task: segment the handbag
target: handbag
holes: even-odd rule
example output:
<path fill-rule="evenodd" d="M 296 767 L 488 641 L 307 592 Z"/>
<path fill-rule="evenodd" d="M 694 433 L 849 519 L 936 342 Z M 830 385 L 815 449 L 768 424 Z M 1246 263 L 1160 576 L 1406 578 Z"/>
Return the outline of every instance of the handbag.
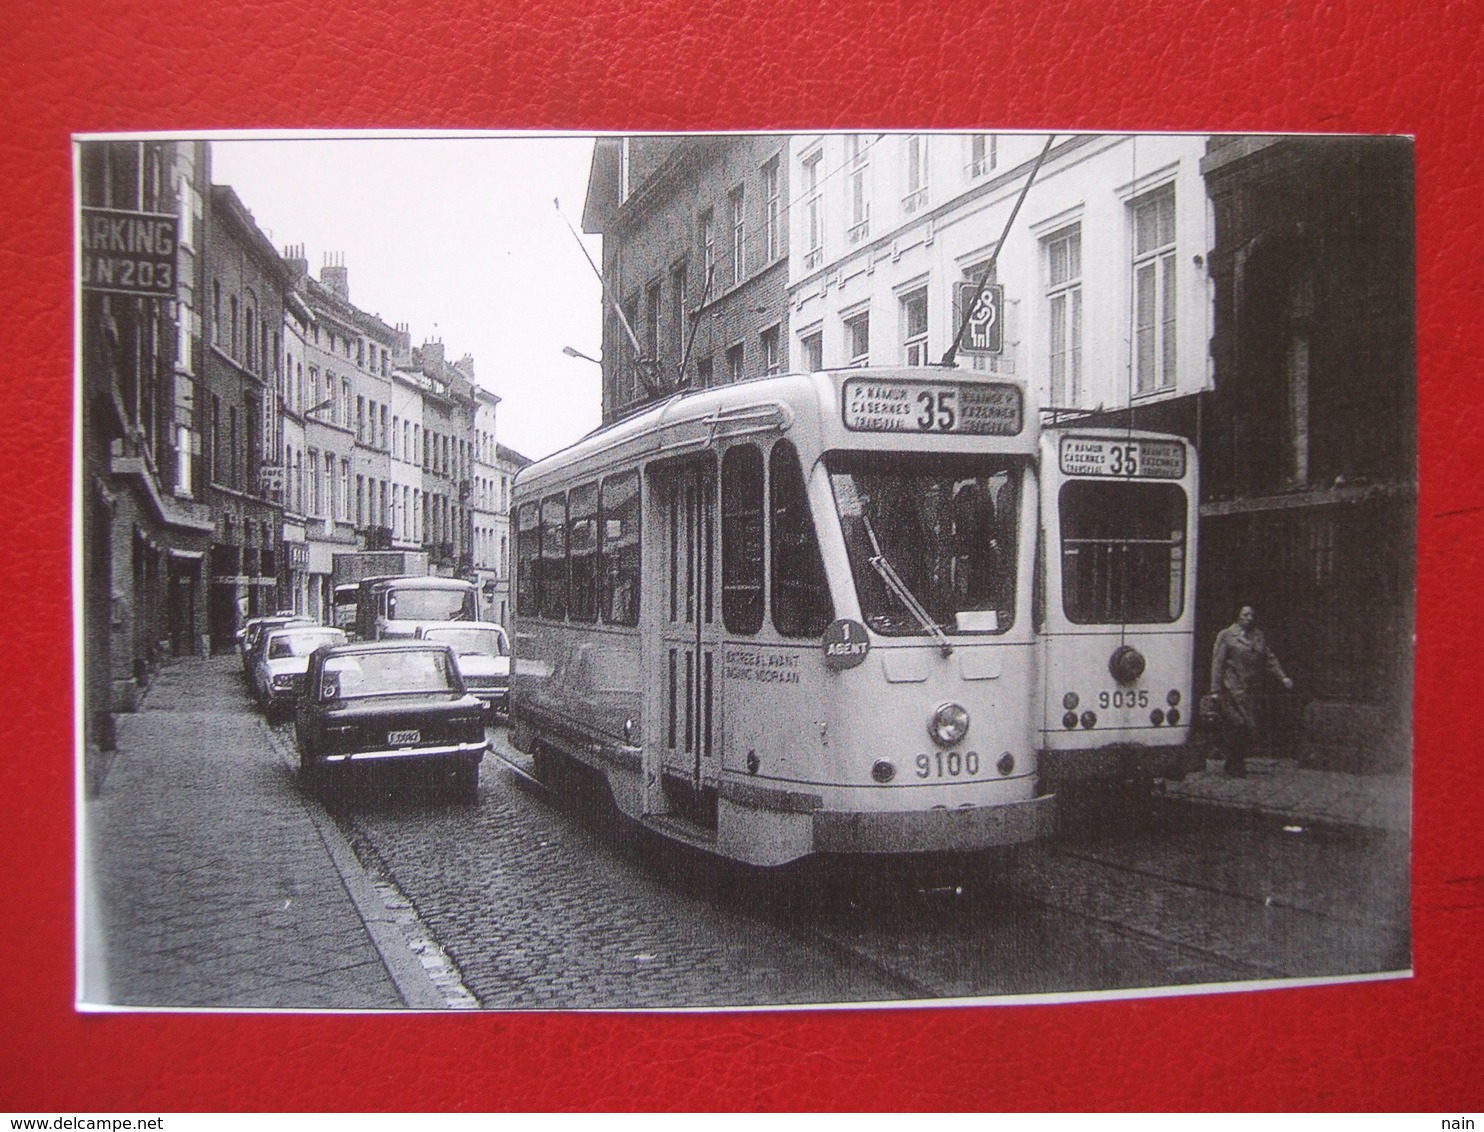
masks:
<path fill-rule="evenodd" d="M 1220 696 L 1216 694 L 1208 694 L 1200 697 L 1198 705 L 1198 717 L 1201 725 L 1214 727 L 1220 725 L 1221 721 Z"/>

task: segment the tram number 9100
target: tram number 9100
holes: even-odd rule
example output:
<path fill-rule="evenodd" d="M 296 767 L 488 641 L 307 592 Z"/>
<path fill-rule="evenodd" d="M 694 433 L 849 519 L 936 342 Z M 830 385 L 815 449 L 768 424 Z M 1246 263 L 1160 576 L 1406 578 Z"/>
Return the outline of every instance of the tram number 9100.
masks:
<path fill-rule="evenodd" d="M 916 776 L 921 779 L 942 778 L 973 777 L 979 774 L 981 765 L 980 756 L 976 750 L 963 753 L 955 751 L 939 752 L 919 754 L 916 758 Z"/>
<path fill-rule="evenodd" d="M 1105 710 L 1112 708 L 1142 708 L 1147 707 L 1149 702 L 1148 691 L 1143 689 L 1126 691 L 1121 689 L 1110 692 L 1105 690 L 1099 693 L 1099 707 Z"/>

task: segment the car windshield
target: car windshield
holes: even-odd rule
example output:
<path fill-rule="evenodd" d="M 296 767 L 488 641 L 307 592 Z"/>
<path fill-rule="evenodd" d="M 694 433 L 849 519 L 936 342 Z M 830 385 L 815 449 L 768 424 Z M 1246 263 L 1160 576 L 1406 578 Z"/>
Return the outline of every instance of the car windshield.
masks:
<path fill-rule="evenodd" d="M 405 649 L 363 652 L 326 658 L 321 678 L 321 694 L 324 699 L 347 699 L 410 693 L 450 693 L 459 691 L 458 677 L 450 662 L 450 654 L 443 648 L 420 650 Z"/>
<path fill-rule="evenodd" d="M 863 618 L 874 631 L 891 635 L 931 635 L 935 633 L 1004 632 L 1013 624 L 1016 588 L 1020 470 L 1015 460 L 982 456 L 834 453 L 825 458 Z"/>
<path fill-rule="evenodd" d="M 396 588 L 387 595 L 387 615 L 389 619 L 421 621 L 475 620 L 473 591 L 463 589 L 440 589 Z"/>
<path fill-rule="evenodd" d="M 494 627 L 486 628 L 434 628 L 424 632 L 426 639 L 451 646 L 460 655 L 478 654 L 494 657 L 508 656 L 508 650 L 503 632 Z"/>
<path fill-rule="evenodd" d="M 323 645 L 344 643 L 345 635 L 337 631 L 318 631 L 285 633 L 281 632 L 272 634 L 268 640 L 267 655 L 269 659 L 292 657 L 307 656 Z"/>

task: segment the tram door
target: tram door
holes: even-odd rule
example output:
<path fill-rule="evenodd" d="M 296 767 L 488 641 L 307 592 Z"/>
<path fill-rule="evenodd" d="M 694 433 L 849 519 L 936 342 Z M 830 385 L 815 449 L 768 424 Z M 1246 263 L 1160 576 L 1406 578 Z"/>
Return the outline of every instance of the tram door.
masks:
<path fill-rule="evenodd" d="M 716 551 L 718 535 L 715 463 L 708 460 L 664 471 L 657 476 L 655 495 L 663 525 L 660 588 L 661 648 L 657 673 L 659 710 L 652 714 L 662 750 L 663 792 L 669 814 L 715 829 L 716 791 L 721 763 L 721 719 L 722 625 L 716 598 L 718 576 Z"/>

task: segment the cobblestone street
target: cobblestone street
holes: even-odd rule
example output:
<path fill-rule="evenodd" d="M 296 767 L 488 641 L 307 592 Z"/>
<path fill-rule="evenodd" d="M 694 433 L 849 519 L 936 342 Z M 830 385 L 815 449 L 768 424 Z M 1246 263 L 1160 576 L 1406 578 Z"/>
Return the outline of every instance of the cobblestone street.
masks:
<path fill-rule="evenodd" d="M 407 774 L 381 773 L 316 796 L 295 781 L 292 723 L 267 727 L 250 708 L 234 656 L 167 665 L 138 713 L 121 717 L 120 747 L 87 811 L 91 899 L 83 1001 L 118 1006 L 320 1009 L 664 1009 L 936 1000 L 1403 972 L 1409 964 L 1406 831 L 1367 824 L 1378 807 L 1375 784 L 1323 783 L 1267 766 L 1240 797 L 1220 778 L 1203 794 L 1199 775 L 1186 788 L 1127 812 L 1069 809 L 1063 837 L 1025 851 L 1010 868 L 976 857 L 933 865 L 820 860 L 778 871 L 747 869 L 656 840 L 619 817 L 596 789 L 553 795 L 521 778 L 496 754 L 485 758 L 477 804 L 461 804 L 444 788 Z M 1297 822 L 1294 782 L 1306 784 L 1315 831 Z M 491 742 L 507 752 L 503 727 L 492 728 Z"/>

